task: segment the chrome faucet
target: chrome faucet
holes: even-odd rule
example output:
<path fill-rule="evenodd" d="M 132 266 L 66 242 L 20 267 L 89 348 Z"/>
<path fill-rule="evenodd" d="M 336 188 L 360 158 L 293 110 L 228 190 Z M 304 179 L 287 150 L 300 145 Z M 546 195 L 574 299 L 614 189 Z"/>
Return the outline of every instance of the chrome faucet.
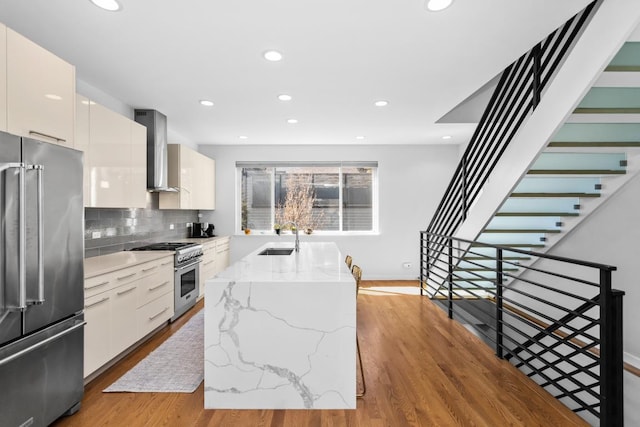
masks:
<path fill-rule="evenodd" d="M 288 225 L 292 225 L 295 229 L 295 251 L 298 252 L 299 252 L 299 238 L 298 227 L 296 223 L 292 221 L 291 221 L 284 223 L 281 227 L 283 228 Z"/>

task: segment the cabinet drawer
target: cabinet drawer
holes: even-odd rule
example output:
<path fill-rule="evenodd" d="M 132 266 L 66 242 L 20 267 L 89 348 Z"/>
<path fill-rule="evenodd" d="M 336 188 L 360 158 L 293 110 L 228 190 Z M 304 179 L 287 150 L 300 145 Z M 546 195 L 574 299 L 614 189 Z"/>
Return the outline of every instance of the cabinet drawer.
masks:
<path fill-rule="evenodd" d="M 84 286 L 85 298 L 92 296 L 105 291 L 113 289 L 113 288 L 127 284 L 136 280 L 140 277 L 139 265 L 130 267 L 86 279 L 85 278 Z"/>
<path fill-rule="evenodd" d="M 169 292 L 145 305 L 136 311 L 138 335 L 143 337 L 165 322 L 173 316 L 174 310 L 174 304 L 173 293 Z"/>
<path fill-rule="evenodd" d="M 169 257 L 149 262 L 139 265 L 140 273 L 140 277 L 144 277 L 156 274 L 160 272 L 173 271 L 173 266 L 174 262 L 173 257 Z"/>
<path fill-rule="evenodd" d="M 226 241 L 220 242 L 216 245 L 216 252 L 219 253 L 227 251 L 229 251 L 230 247 L 229 241 L 227 239 Z"/>
<path fill-rule="evenodd" d="M 214 266 L 215 258 L 215 256 L 212 252 L 211 254 L 207 254 L 203 256 L 202 263 L 200 266 L 201 271 Z"/>
<path fill-rule="evenodd" d="M 174 273 L 172 268 L 170 269 L 163 269 L 154 274 L 144 278 L 140 281 L 137 308 L 141 307 L 147 304 L 168 292 L 173 294 L 174 284 Z"/>

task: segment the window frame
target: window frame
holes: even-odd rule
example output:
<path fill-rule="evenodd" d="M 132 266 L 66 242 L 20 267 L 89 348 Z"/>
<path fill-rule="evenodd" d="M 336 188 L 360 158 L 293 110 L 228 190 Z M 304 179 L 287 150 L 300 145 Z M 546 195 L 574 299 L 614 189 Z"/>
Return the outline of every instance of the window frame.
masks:
<path fill-rule="evenodd" d="M 372 235 L 379 235 L 379 167 L 377 161 L 289 161 L 236 161 L 235 170 L 236 193 L 235 212 L 235 235 L 246 235 L 242 227 L 242 168 L 272 168 L 270 183 L 271 199 L 270 213 L 272 225 L 275 221 L 276 210 L 275 201 L 275 168 L 290 167 L 339 167 L 338 177 L 339 191 L 338 208 L 339 226 L 340 230 L 314 230 L 312 235 L 329 236 Z M 344 183 L 343 168 L 349 167 L 364 167 L 371 168 L 372 184 L 371 206 L 372 224 L 372 230 L 353 230 L 343 231 L 343 201 Z M 274 230 L 251 229 L 250 235 L 276 235 Z"/>

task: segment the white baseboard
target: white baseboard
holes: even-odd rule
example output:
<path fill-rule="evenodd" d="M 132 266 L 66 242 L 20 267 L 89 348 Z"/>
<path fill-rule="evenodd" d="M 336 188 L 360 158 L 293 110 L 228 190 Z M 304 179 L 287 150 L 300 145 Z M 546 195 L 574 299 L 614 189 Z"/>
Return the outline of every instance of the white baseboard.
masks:
<path fill-rule="evenodd" d="M 383 281 L 404 280 L 409 280 L 416 281 L 416 282 L 420 279 L 415 275 L 409 274 L 407 275 L 383 275 L 363 276 L 363 280 L 378 280 Z"/>
<path fill-rule="evenodd" d="M 638 369 L 640 369 L 640 357 L 633 355 L 629 353 L 625 352 L 623 356 L 623 360 L 627 363 Z"/>

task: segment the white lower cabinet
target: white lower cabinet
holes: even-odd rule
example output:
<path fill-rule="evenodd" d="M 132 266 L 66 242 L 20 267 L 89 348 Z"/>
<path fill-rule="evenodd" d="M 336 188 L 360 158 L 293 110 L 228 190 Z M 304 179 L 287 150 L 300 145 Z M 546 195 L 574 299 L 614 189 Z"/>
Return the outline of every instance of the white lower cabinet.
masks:
<path fill-rule="evenodd" d="M 200 266 L 199 295 L 199 299 L 204 296 L 206 280 L 213 277 L 228 267 L 230 260 L 230 237 L 222 237 L 216 239 L 213 241 L 203 243 L 203 253 L 202 262 Z"/>
<path fill-rule="evenodd" d="M 115 356 L 135 343 L 139 338 L 135 327 L 131 327 L 136 323 L 136 312 L 138 284 L 135 280 L 134 282 L 121 286 L 110 291 L 112 308 L 111 313 L 111 337 L 112 355 Z"/>
<path fill-rule="evenodd" d="M 85 337 L 84 350 L 84 376 L 87 377 L 138 342 L 148 334 L 171 318 L 174 312 L 174 285 L 173 254 L 166 257 L 119 269 L 116 267 L 111 271 L 85 279 L 85 319 L 87 323 L 84 331 Z"/>
<path fill-rule="evenodd" d="M 223 271 L 229 266 L 230 262 L 230 237 L 225 237 L 227 238 L 219 239 L 216 243 L 216 259 L 215 266 L 216 264 L 215 275 Z"/>
<path fill-rule="evenodd" d="M 203 298 L 205 289 L 205 284 L 206 280 L 216 275 L 216 267 L 215 263 L 216 259 L 216 242 L 212 241 L 203 244 L 203 250 L 202 263 L 200 264 L 199 281 L 199 298 Z"/>
<path fill-rule="evenodd" d="M 84 313 L 86 324 L 84 331 L 84 376 L 86 377 L 108 362 L 112 358 L 110 337 L 111 333 L 111 305 L 109 292 L 105 292 L 85 299 Z"/>

